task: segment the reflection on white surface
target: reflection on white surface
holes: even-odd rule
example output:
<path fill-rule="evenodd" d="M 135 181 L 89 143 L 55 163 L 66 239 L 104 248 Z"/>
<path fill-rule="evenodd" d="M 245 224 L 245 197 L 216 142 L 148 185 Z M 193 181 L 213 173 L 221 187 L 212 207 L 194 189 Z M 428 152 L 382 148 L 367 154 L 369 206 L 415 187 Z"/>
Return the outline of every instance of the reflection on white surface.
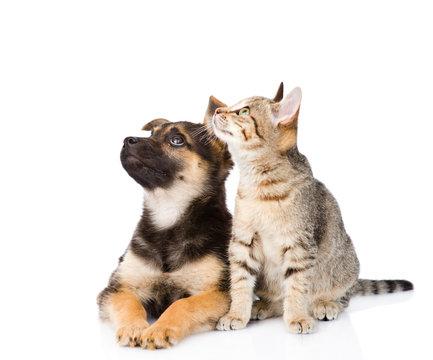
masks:
<path fill-rule="evenodd" d="M 173 348 L 166 350 L 151 351 L 138 348 L 122 348 L 117 345 L 114 338 L 114 330 L 106 324 L 99 324 L 101 351 L 106 359 L 163 359 L 246 359 L 269 360 L 298 359 L 343 360 L 374 359 L 383 357 L 405 359 L 413 349 L 407 344 L 416 342 L 414 334 L 406 330 L 413 321 L 414 302 L 421 297 L 412 292 L 388 295 L 370 296 L 352 299 L 351 305 L 335 321 L 318 322 L 314 333 L 306 335 L 289 334 L 282 318 L 269 319 L 261 321 L 251 321 L 244 330 L 223 332 L 217 331 L 198 334 L 189 337 Z M 393 338 L 392 344 L 388 341 L 391 334 Z"/>
<path fill-rule="evenodd" d="M 203 359 L 261 359 L 317 359 L 318 354 L 322 358 L 337 359 L 346 359 L 349 353 L 352 360 L 362 359 L 362 351 L 355 331 L 350 320 L 350 315 L 343 313 L 337 323 L 325 322 L 317 323 L 317 332 L 307 335 L 296 335 L 288 333 L 282 318 L 251 322 L 246 329 L 236 331 L 224 332 L 217 331 L 193 335 L 182 342 L 175 347 L 167 350 L 150 351 L 137 348 L 133 349 L 119 347 L 114 341 L 114 330 L 105 325 L 101 325 L 101 344 L 105 356 L 110 359 L 132 358 L 144 356 L 154 358 L 170 358 L 174 356 L 178 358 Z"/>

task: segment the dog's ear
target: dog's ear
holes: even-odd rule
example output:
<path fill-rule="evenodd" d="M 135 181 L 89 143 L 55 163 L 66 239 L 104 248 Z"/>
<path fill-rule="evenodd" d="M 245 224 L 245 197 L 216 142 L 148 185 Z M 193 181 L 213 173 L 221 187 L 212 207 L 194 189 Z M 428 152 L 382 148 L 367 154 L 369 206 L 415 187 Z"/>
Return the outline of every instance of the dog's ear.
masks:
<path fill-rule="evenodd" d="M 227 107 L 227 105 L 212 96 L 210 96 L 207 110 L 206 111 L 204 119 L 204 123 L 209 134 L 214 138 L 212 143 L 215 150 L 220 163 L 220 167 L 217 176 L 223 182 L 227 177 L 231 168 L 232 168 L 234 164 L 231 158 L 231 154 L 229 152 L 225 143 L 214 135 L 213 132 L 211 122 L 216 109 L 222 107 Z"/>
<path fill-rule="evenodd" d="M 206 126 L 210 125 L 211 121 L 216 109 L 220 107 L 227 107 L 227 105 L 212 96 L 210 96 L 207 110 L 206 111 L 204 119 L 204 123 Z"/>
<path fill-rule="evenodd" d="M 154 127 L 159 126 L 165 123 L 168 123 L 169 121 L 169 120 L 161 118 L 157 118 L 159 119 L 155 119 L 149 122 L 142 127 L 142 130 L 148 131 L 152 131 Z"/>

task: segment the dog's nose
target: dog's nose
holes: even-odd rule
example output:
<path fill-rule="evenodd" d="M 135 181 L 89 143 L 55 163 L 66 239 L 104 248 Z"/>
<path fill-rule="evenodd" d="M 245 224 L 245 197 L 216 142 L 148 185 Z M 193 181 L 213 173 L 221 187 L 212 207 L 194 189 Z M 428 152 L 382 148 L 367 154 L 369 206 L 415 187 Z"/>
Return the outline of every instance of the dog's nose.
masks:
<path fill-rule="evenodd" d="M 126 137 L 124 140 L 124 146 L 132 146 L 138 142 L 138 139 L 135 137 Z"/>

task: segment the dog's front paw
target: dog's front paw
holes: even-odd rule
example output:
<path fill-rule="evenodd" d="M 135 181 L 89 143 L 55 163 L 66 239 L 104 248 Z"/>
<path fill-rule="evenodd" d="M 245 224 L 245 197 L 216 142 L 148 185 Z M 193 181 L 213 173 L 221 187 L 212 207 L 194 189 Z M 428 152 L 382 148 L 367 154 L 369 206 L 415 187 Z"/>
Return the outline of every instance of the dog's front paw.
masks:
<path fill-rule="evenodd" d="M 233 315 L 229 313 L 221 318 L 220 319 L 217 324 L 217 329 L 220 330 L 236 330 L 244 328 L 247 325 L 248 321 L 248 317 L 241 317 L 233 314 Z"/>
<path fill-rule="evenodd" d="M 315 325 L 315 321 L 314 318 L 310 317 L 302 317 L 298 318 L 286 319 L 286 324 L 290 332 L 300 334 L 304 334 L 311 333 L 314 329 Z"/>
<path fill-rule="evenodd" d="M 133 347 L 142 345 L 140 340 L 142 335 L 149 326 L 148 322 L 144 322 L 140 324 L 130 325 L 124 326 L 118 329 L 116 333 L 116 338 L 118 342 L 121 346 L 128 346 Z"/>
<path fill-rule="evenodd" d="M 160 325 L 154 324 L 145 331 L 141 337 L 141 344 L 142 348 L 147 349 L 153 350 L 160 349 L 164 349 L 174 345 L 178 343 L 182 338 L 181 331 L 171 327 L 167 327 Z"/>

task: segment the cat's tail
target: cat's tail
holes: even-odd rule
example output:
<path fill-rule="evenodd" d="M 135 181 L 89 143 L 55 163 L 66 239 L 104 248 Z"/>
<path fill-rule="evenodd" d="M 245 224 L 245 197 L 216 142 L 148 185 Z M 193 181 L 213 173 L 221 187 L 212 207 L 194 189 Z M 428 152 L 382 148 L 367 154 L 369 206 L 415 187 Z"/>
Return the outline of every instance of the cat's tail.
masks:
<path fill-rule="evenodd" d="M 357 296 L 394 293 L 397 292 L 413 290 L 413 285 L 410 281 L 404 280 L 376 280 L 358 279 L 355 283 L 349 290 L 347 294 L 349 298 Z"/>

